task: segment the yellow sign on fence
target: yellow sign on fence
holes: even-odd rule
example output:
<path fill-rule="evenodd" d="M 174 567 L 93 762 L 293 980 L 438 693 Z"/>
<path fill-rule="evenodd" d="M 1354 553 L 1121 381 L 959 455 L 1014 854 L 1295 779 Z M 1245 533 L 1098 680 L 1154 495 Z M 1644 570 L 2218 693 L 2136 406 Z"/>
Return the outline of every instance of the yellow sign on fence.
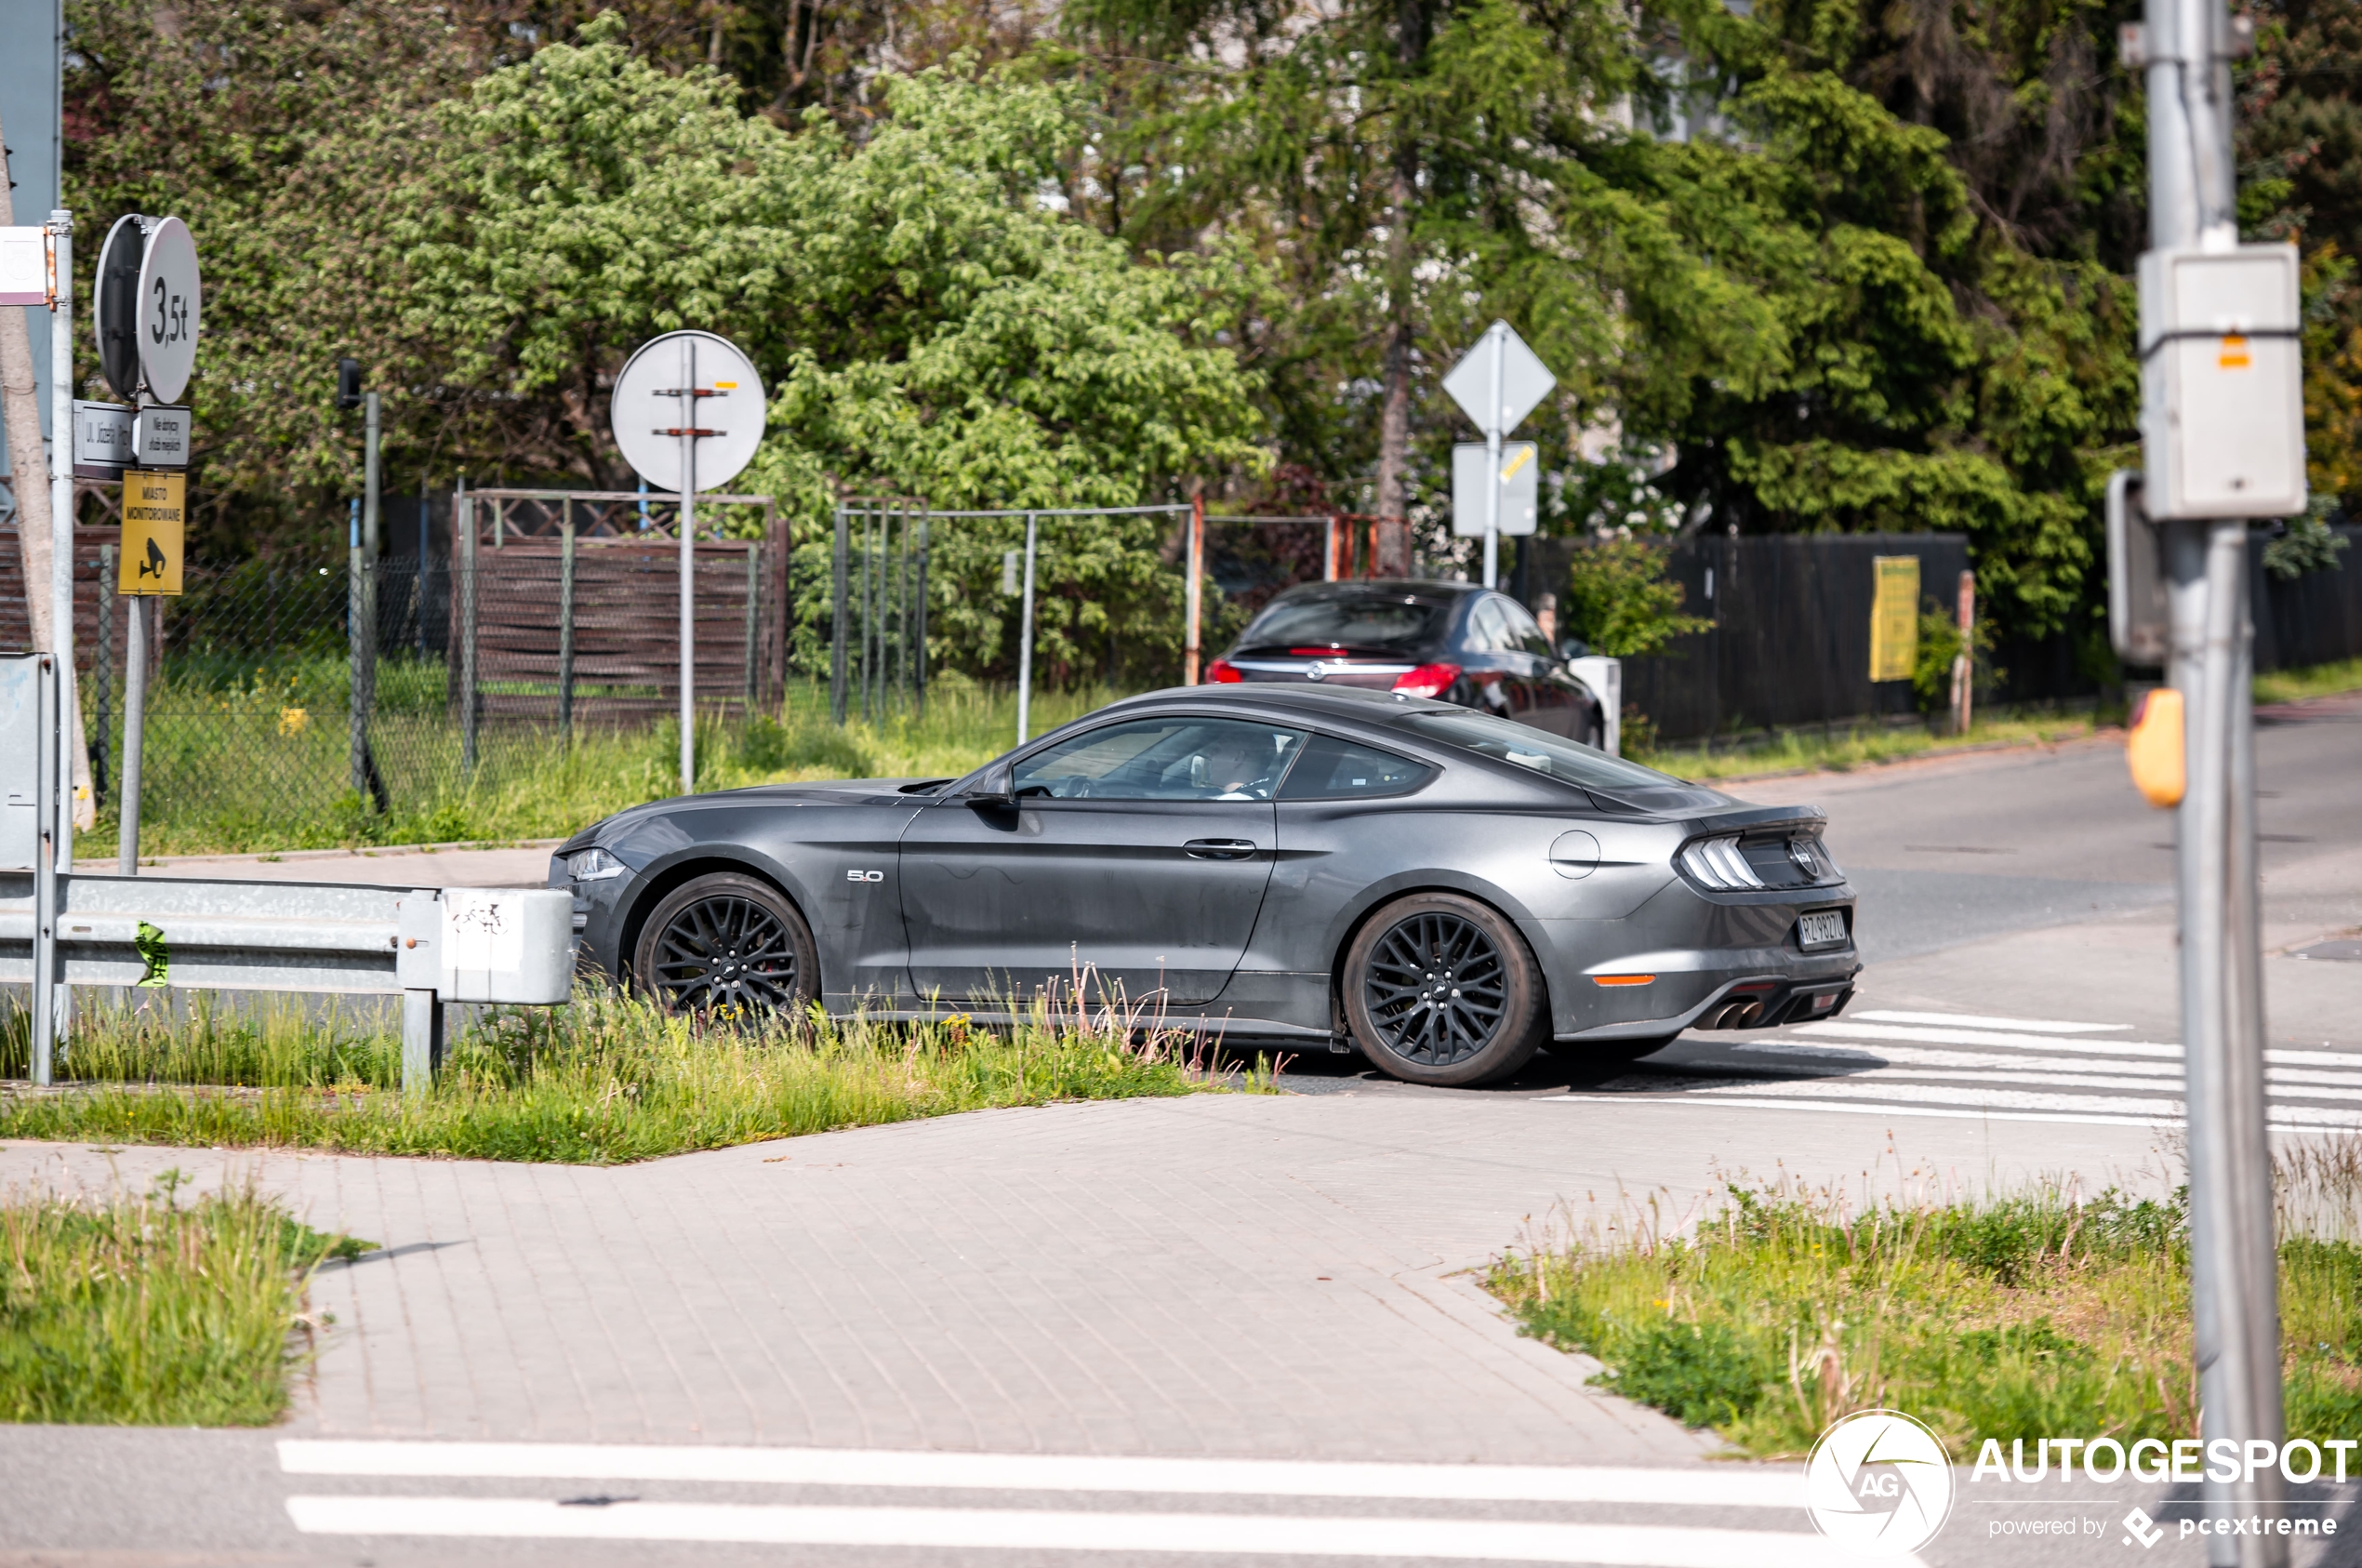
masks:
<path fill-rule="evenodd" d="M 123 484 L 123 522 L 118 588 L 121 594 L 135 596 L 178 596 L 182 594 L 186 476 L 182 472 L 131 470 L 125 473 Z"/>
<path fill-rule="evenodd" d="M 1875 589 L 1871 631 L 1870 680 L 1879 682 L 1911 679 L 1917 664 L 1920 562 L 1916 555 L 1874 557 Z"/>

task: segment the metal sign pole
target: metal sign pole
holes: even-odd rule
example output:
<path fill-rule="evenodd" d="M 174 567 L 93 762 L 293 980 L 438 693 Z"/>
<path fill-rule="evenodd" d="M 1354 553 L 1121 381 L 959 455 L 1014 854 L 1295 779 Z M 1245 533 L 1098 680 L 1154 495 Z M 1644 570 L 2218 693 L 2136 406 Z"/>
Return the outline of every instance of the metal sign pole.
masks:
<path fill-rule="evenodd" d="M 66 791 L 60 787 L 60 768 L 64 757 L 60 737 L 72 732 L 62 723 L 55 656 L 38 658 L 35 671 L 37 720 L 36 810 L 38 841 L 35 847 L 34 932 L 30 1049 L 32 1082 L 44 1088 L 51 1083 L 55 1046 L 64 1030 L 60 1005 L 65 993 L 58 982 L 59 861 L 60 824 L 69 827 L 62 804 Z"/>
<path fill-rule="evenodd" d="M 1193 496 L 1187 541 L 1187 566 L 1185 591 L 1185 639 L 1183 685 L 1199 684 L 1201 673 L 1204 518 L 1202 494 Z"/>
<path fill-rule="evenodd" d="M 126 620 L 124 722 L 121 775 L 118 786 L 118 873 L 126 877 L 138 874 L 146 687 L 148 662 L 147 631 L 150 616 L 149 600 L 135 595 L 126 601 Z"/>
<path fill-rule="evenodd" d="M 2191 1217 L 2192 1294 L 2202 1441 L 2237 1445 L 2283 1438 L 2275 1211 L 2265 1112 L 2254 827 L 2252 727 L 2246 684 L 2250 660 L 2245 520 L 2174 520 L 2164 525 L 2171 634 L 2170 678 L 2187 708 L 2178 871 Z M 2140 42 L 2148 84 L 2152 244 L 2156 251 L 2235 252 L 2238 242 L 2231 140 L 2230 25 L 2221 0 L 2149 0 Z M 2245 1466 L 2223 1482 L 2209 1468 L 2201 1489 L 2205 1510 L 2220 1521 L 2276 1514 L 2283 1496 L 2277 1468 Z M 2223 1532 L 2209 1535 L 2209 1561 L 2220 1568 L 2281 1568 L 2288 1561 L 2286 1537 Z M 2224 438 L 2197 430 L 2179 438 L 2198 443 Z"/>
<path fill-rule="evenodd" d="M 695 789 L 694 682 L 694 616 L 695 465 L 697 385 L 696 378 L 697 339 L 689 336 L 682 339 L 683 422 L 681 432 L 681 485 L 679 507 L 680 756 L 683 794 L 693 793 Z"/>
<path fill-rule="evenodd" d="M 73 472 L 73 219 L 69 210 L 52 210 L 48 221 L 54 273 L 51 332 L 51 498 L 52 654 L 57 658 L 61 726 L 57 742 L 62 781 L 59 794 L 62 826 L 58 844 L 59 870 L 72 870 L 75 766 L 72 751 L 77 729 L 73 577 L 74 501 Z M 60 1008 L 60 1034 L 70 1003 L 61 994 Z"/>
<path fill-rule="evenodd" d="M 1483 550 L 1483 584 L 1489 589 L 1497 587 L 1500 492 L 1502 485 L 1500 470 L 1504 416 L 1504 385 L 1506 359 L 1504 324 L 1496 323 L 1491 333 L 1493 349 L 1491 416 L 1485 425 L 1487 452 L 1486 522 Z"/>
<path fill-rule="evenodd" d="M 1023 575 L 1016 729 L 1016 744 L 1023 745 L 1029 737 L 1029 711 L 1032 662 L 1035 578 L 1037 550 L 1037 514 L 1028 512 L 1026 521 L 1026 538 Z"/>
<path fill-rule="evenodd" d="M 835 511 L 832 565 L 832 616 L 830 677 L 830 702 L 832 722 L 841 728 L 847 721 L 848 669 L 849 518 L 845 508 L 841 501 Z"/>

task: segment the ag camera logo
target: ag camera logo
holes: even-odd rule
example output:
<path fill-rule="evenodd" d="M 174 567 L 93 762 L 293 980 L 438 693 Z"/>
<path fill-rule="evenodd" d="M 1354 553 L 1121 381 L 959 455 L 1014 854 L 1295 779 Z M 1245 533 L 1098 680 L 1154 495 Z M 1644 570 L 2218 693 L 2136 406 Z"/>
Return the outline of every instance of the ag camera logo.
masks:
<path fill-rule="evenodd" d="M 1922 1423 L 1900 1412 L 1880 1409 L 1863 1412 L 1839 1419 L 1824 1431 L 1810 1455 L 1805 1478 L 1806 1509 L 1818 1531 L 1846 1555 L 1871 1560 L 1899 1558 L 1915 1552 L 1940 1533 L 1954 1502 L 1955 1482 L 1950 1457 L 1935 1434 Z"/>

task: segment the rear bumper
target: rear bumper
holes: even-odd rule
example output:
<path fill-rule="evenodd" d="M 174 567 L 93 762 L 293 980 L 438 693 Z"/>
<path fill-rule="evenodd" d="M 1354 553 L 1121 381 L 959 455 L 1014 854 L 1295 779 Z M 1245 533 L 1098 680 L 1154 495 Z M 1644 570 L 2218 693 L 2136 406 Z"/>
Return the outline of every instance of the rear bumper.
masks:
<path fill-rule="evenodd" d="M 1846 1005 L 1862 965 L 1852 937 L 1854 895 L 1848 885 L 1814 890 L 1814 897 L 1762 896 L 1709 898 L 1677 882 L 1623 921 L 1533 921 L 1529 936 L 1549 980 L 1554 1039 L 1611 1041 L 1659 1038 L 1691 1029 L 1770 1028 L 1837 1016 Z M 1843 910 L 1849 937 L 1843 945 L 1807 952 L 1798 943 L 1798 917 L 1809 910 Z"/>

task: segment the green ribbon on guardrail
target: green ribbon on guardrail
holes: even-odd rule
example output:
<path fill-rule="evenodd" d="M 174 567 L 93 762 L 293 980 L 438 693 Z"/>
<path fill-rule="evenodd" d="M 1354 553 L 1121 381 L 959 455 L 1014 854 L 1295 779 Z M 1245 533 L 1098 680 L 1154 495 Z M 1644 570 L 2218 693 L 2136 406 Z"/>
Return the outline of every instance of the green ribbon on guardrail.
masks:
<path fill-rule="evenodd" d="M 169 956 L 164 931 L 144 920 L 138 924 L 134 947 L 145 967 L 143 975 L 135 984 L 139 987 L 165 988 L 168 986 Z"/>

